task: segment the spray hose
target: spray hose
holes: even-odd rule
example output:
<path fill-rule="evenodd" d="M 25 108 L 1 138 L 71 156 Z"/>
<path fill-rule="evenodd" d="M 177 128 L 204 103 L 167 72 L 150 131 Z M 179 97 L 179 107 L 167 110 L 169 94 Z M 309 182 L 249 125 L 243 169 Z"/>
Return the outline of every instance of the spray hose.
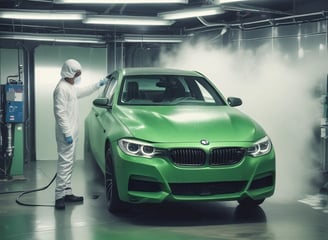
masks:
<path fill-rule="evenodd" d="M 46 204 L 37 204 L 25 203 L 20 200 L 20 198 L 27 194 L 35 192 L 42 191 L 46 189 L 53 183 L 57 176 L 57 174 L 55 174 L 51 181 L 45 186 L 40 188 L 24 191 L 16 191 L 4 192 L 0 192 L 0 194 L 20 193 L 21 193 L 16 199 L 16 203 L 23 206 L 37 206 L 50 207 L 54 207 L 54 205 Z"/>
<path fill-rule="evenodd" d="M 25 195 L 31 193 L 45 190 L 46 189 L 52 184 L 57 176 L 57 172 L 52 179 L 48 184 L 48 185 L 45 186 L 37 189 L 30 190 L 22 192 L 16 199 L 16 203 L 20 205 L 27 206 L 39 206 L 50 207 L 54 207 L 54 205 L 38 204 L 36 204 L 24 203 L 20 201 L 20 198 Z"/>

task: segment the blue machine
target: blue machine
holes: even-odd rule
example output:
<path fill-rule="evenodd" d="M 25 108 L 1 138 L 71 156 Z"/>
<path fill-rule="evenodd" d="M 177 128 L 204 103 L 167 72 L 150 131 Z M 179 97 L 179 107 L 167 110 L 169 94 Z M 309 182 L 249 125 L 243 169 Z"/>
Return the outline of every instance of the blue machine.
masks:
<path fill-rule="evenodd" d="M 0 91 L 1 95 L 0 100 L 0 179 L 5 179 L 20 178 L 23 176 L 24 154 L 24 138 L 23 134 L 24 126 L 24 86 L 21 80 L 21 66 L 19 66 L 20 71 L 19 75 L 8 76 L 6 85 L 0 85 Z M 14 80 L 15 77 L 19 80 Z"/>
<path fill-rule="evenodd" d="M 5 86 L 6 98 L 6 103 L 5 110 L 6 112 L 5 117 L 5 121 L 8 123 L 23 123 L 24 121 L 24 105 L 23 107 L 24 101 L 23 102 L 24 98 L 23 92 L 24 93 L 23 85 L 21 84 L 8 84 Z"/>

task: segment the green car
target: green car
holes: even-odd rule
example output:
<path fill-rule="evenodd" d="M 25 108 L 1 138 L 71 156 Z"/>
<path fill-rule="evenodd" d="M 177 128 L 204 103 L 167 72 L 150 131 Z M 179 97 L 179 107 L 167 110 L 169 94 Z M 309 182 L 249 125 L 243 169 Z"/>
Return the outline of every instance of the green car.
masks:
<path fill-rule="evenodd" d="M 275 153 L 270 139 L 260 125 L 234 107 L 242 104 L 241 99 L 232 97 L 225 99 L 213 83 L 199 72 L 160 68 L 125 68 L 114 72 L 107 77 L 109 81 L 100 98 L 93 100 L 93 106 L 85 121 L 85 146 L 90 152 L 104 174 L 106 191 L 107 207 L 110 212 L 118 212 L 128 203 L 160 203 L 164 201 L 227 201 L 235 200 L 244 205 L 258 205 L 273 194 L 275 189 Z"/>

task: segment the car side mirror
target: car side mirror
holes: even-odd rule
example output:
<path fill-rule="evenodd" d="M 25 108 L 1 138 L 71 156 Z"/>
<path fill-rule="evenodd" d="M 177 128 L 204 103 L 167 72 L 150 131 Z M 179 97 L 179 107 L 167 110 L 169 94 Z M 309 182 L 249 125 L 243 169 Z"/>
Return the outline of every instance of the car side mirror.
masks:
<path fill-rule="evenodd" d="M 228 104 L 232 107 L 234 107 L 242 105 L 242 100 L 240 98 L 234 97 L 229 97 L 227 98 Z"/>
<path fill-rule="evenodd" d="M 103 108 L 110 109 L 112 106 L 109 99 L 107 98 L 98 98 L 94 100 L 93 103 L 94 106 Z"/>

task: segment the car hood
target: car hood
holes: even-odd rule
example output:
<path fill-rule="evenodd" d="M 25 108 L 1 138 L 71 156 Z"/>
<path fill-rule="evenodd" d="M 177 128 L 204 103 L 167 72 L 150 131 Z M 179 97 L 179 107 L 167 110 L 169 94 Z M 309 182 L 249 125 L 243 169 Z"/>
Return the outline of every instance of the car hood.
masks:
<path fill-rule="evenodd" d="M 206 106 L 202 107 L 188 106 L 177 106 L 171 107 L 159 106 L 155 107 L 147 106 L 139 106 L 127 107 L 123 106 L 116 110 L 118 119 L 126 126 L 132 137 L 153 142 L 198 142 L 203 139 L 213 142 L 230 141 L 254 141 L 265 135 L 264 130 L 253 120 L 235 108 L 228 106 Z"/>

